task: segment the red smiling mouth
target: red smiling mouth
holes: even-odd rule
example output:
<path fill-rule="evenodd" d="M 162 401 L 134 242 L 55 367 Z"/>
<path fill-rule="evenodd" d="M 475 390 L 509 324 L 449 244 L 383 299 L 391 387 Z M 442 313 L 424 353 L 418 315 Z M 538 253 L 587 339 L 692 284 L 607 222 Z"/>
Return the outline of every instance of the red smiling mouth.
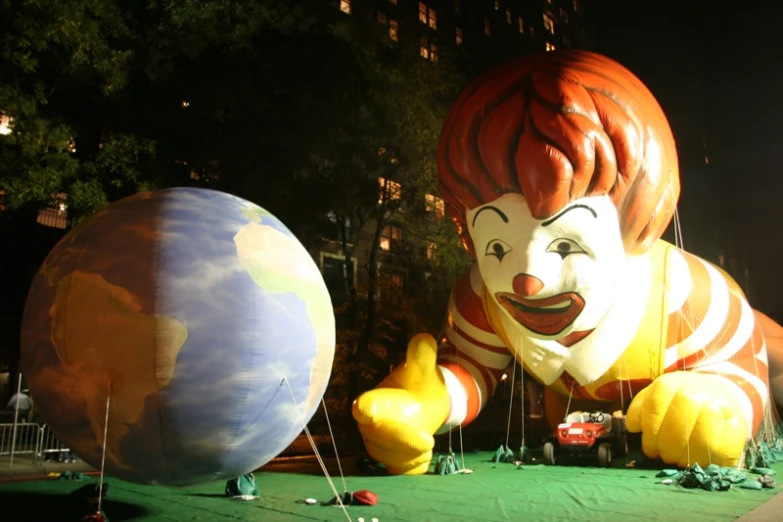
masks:
<path fill-rule="evenodd" d="M 571 325 L 581 312 L 585 305 L 584 299 L 579 294 L 572 292 L 568 292 L 541 299 L 530 299 L 521 297 L 513 293 L 504 293 L 500 292 L 495 295 L 499 303 L 510 313 L 512 317 L 529 330 L 535 333 L 549 336 L 558 334 Z"/>

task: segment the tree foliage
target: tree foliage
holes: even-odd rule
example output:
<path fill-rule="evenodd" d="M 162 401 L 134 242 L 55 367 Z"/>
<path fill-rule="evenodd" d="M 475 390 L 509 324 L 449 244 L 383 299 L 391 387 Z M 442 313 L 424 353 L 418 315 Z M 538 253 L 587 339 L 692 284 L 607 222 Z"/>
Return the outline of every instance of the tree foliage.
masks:
<path fill-rule="evenodd" d="M 68 183 L 75 181 L 81 172 L 80 160 L 73 154 L 74 123 L 70 121 L 69 106 L 77 92 L 77 98 L 88 99 L 124 85 L 126 76 L 124 70 L 134 54 L 121 43 L 127 32 L 117 3 L 80 0 L 65 3 L 39 0 L 25 1 L 3 0 L 0 4 L 0 111 L 11 118 L 11 134 L 0 137 L 0 190 L 4 191 L 6 203 L 14 209 L 30 202 L 43 202 Z"/>
<path fill-rule="evenodd" d="M 10 135 L 0 135 L 0 188 L 7 212 L 48 203 L 54 194 L 67 194 L 69 220 L 75 223 L 109 202 L 138 191 L 190 184 L 224 190 L 255 202 L 277 215 L 307 245 L 316 245 L 337 224 L 341 254 L 350 261 L 361 241 L 369 241 L 367 260 L 360 268 L 368 287 L 359 289 L 346 277 L 346 300 L 335 305 L 349 320 L 340 333 L 339 366 L 347 372 L 354 394 L 360 380 L 373 383 L 396 357 L 395 352 L 414 330 L 437 330 L 450 287 L 469 261 L 447 219 L 434 220 L 424 209 L 425 194 L 436 194 L 434 156 L 443 118 L 463 84 L 455 58 L 441 52 L 436 63 L 420 56 L 417 30 L 394 42 L 387 27 L 376 20 L 336 14 L 335 23 L 324 23 L 323 13 L 302 7 L 304 2 L 217 0 L 24 0 L 0 0 L 0 112 L 13 118 Z M 394 260 L 412 273 L 430 276 L 408 279 L 412 297 L 377 301 L 375 293 L 389 294 L 376 268 L 382 254 L 377 247 L 384 227 L 392 223 L 403 228 L 409 240 Z M 428 261 L 422 252 L 432 242 L 438 254 Z M 380 187 L 379 178 L 395 182 Z"/>

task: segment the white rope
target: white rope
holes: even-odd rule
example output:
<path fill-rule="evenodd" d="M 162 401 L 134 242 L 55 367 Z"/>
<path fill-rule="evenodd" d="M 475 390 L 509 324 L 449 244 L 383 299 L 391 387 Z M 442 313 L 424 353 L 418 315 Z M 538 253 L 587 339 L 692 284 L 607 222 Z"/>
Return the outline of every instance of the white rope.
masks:
<path fill-rule="evenodd" d="M 460 451 L 462 466 L 462 470 L 460 471 L 466 472 L 468 471 L 465 464 L 464 455 L 463 438 L 461 425 L 460 424 L 459 433 L 460 447 Z"/>
<path fill-rule="evenodd" d="M 312 447 L 317 460 L 323 471 L 329 485 L 335 495 L 339 506 L 341 507 L 348 521 L 351 522 L 352 520 L 342 500 L 341 496 L 338 492 L 329 474 L 325 464 L 318 450 L 307 425 L 305 423 L 304 431 Z M 280 387 L 282 387 L 284 383 L 287 387 L 294 405 L 298 408 L 299 406 L 287 377 L 283 377 Z"/>
<path fill-rule="evenodd" d="M 111 383 L 109 383 L 109 393 L 107 393 L 106 408 L 103 439 L 101 465 L 99 486 L 98 497 L 97 514 L 101 514 L 103 490 L 104 479 L 105 463 L 106 450 L 108 426 L 110 402 Z"/>
<path fill-rule="evenodd" d="M 623 366 L 625 367 L 625 371 L 626 375 L 628 378 L 627 382 L 628 386 L 629 398 L 629 406 L 632 401 L 633 401 L 634 397 L 634 393 L 633 390 L 630 376 L 630 372 L 628 369 L 628 364 L 627 360 L 623 357 Z M 624 412 L 625 414 L 625 409 Z"/>
<path fill-rule="evenodd" d="M 566 422 L 569 413 L 571 401 L 573 393 L 575 382 L 572 382 L 572 385 L 570 391 L 565 414 L 563 421 L 564 422 Z"/>
<path fill-rule="evenodd" d="M 518 356 L 523 359 L 522 353 L 519 349 L 519 340 L 516 341 L 517 348 L 514 353 L 512 358 L 513 366 L 510 389 L 509 410 L 507 426 L 506 442 L 505 447 L 509 449 L 510 430 L 515 389 L 517 363 L 520 367 L 520 400 L 521 432 L 520 458 L 523 458 L 522 452 L 525 445 L 525 379 L 523 361 L 517 361 Z"/>
<path fill-rule="evenodd" d="M 620 390 L 621 410 L 624 415 L 625 411 L 624 393 L 623 388 L 623 379 L 622 372 L 624 366 L 626 370 L 625 377 L 629 379 L 629 375 L 627 369 L 627 365 L 623 363 L 625 363 L 625 359 L 621 355 L 620 376 L 620 381 L 619 386 Z"/>
<path fill-rule="evenodd" d="M 520 390 L 521 436 L 520 458 L 524 461 L 524 456 L 522 453 L 525 447 L 525 441 L 526 437 L 525 432 L 525 380 L 524 357 L 524 352 L 518 349 L 519 344 L 519 340 L 517 340 L 517 348 L 514 355 L 514 363 L 516 368 L 517 360 L 517 355 L 522 359 L 518 361 L 520 368 Z M 531 402 L 534 397 L 530 397 Z"/>
<path fill-rule="evenodd" d="M 509 447 L 510 430 L 512 413 L 514 394 L 515 390 L 514 386 L 515 382 L 516 367 L 517 365 L 515 357 L 513 360 L 513 367 L 512 374 L 509 397 L 509 406 L 507 428 L 505 443 L 506 449 L 510 448 Z"/>
<path fill-rule="evenodd" d="M 761 435 L 763 437 L 766 426 L 766 419 L 764 417 L 760 426 L 759 432 L 750 439 L 751 444 L 755 446 L 755 436 Z M 740 468 L 744 468 L 748 444 L 746 443 L 740 456 L 740 461 L 737 467 Z M 751 344 L 754 355 L 756 350 L 755 339 L 755 335 L 751 334 Z M 758 375 L 757 357 L 753 356 L 754 374 Z M 761 414 L 766 417 L 766 408 Z M 755 411 L 754 416 L 755 418 Z"/>
<path fill-rule="evenodd" d="M 462 466 L 463 471 L 466 469 L 464 456 L 463 435 L 462 425 L 464 421 L 460 422 L 458 427 L 460 447 L 460 455 Z M 452 344 L 454 350 L 456 354 L 456 362 L 458 366 L 462 367 L 460 360 L 459 350 L 456 346 Z M 451 447 L 450 450 L 451 453 Z"/>
<path fill-rule="evenodd" d="M 675 205 L 674 214 L 675 247 L 683 254 L 685 254 L 683 238 L 678 208 Z M 690 434 L 686 441 L 686 445 L 687 461 L 689 466 L 693 463 L 691 462 L 690 441 Z M 693 321 L 692 310 L 688 306 L 689 316 L 687 319 L 690 327 L 693 329 Z M 682 338 L 684 331 L 684 326 L 681 321 L 680 326 L 680 338 Z M 684 359 L 681 359 L 681 372 L 686 370 Z M 711 457 L 709 445 L 707 445 L 709 461 L 711 461 Z M 687 409 L 686 411 L 686 425 L 689 423 Z M 678 359 L 680 359 L 679 354 L 679 346 L 678 349 Z"/>
<path fill-rule="evenodd" d="M 449 457 L 453 452 L 453 429 L 449 429 L 448 434 L 448 447 Z M 446 342 L 448 342 L 446 335 L 446 326 L 444 326 L 439 336 L 438 341 L 439 346 L 443 339 L 446 339 Z M 457 356 L 458 358 L 458 352 L 456 352 Z M 453 289 L 455 283 L 452 286 Z M 447 392 L 448 394 L 448 389 Z"/>
<path fill-rule="evenodd" d="M 620 384 L 619 382 L 621 405 L 621 411 L 623 422 L 622 440 L 624 444 L 623 451 L 623 458 L 627 467 L 628 463 L 628 453 L 627 432 L 625 428 L 625 415 L 626 411 L 625 406 L 623 386 L 623 376 L 622 378 L 623 368 L 625 368 L 625 378 L 629 386 L 629 390 L 631 389 L 630 380 L 630 374 L 627 367 L 627 362 L 623 354 L 620 361 Z M 614 412 L 612 412 L 612 428 L 614 429 L 615 418 L 614 417 Z M 618 419 L 617 422 L 621 422 Z"/>
<path fill-rule="evenodd" d="M 458 428 L 460 447 L 460 457 L 462 465 L 462 469 L 466 470 L 464 455 L 463 435 L 462 428 L 464 420 L 459 423 Z M 448 341 L 455 354 L 455 361 L 458 367 L 462 367 L 460 360 L 460 352 L 456 345 L 450 342 L 447 337 L 447 343 Z M 449 454 L 453 453 L 452 446 L 452 430 L 449 430 Z M 458 304 L 455 300 L 455 309 L 459 310 L 460 305 L 467 299 L 469 293 L 467 293 Z M 452 294 L 457 285 L 457 278 L 453 276 Z M 472 270 L 472 266 L 471 268 L 468 270 Z M 445 336 L 445 330 L 443 335 Z"/>
<path fill-rule="evenodd" d="M 520 365 L 522 370 L 520 380 L 520 404 L 521 426 L 521 445 L 520 452 L 524 448 L 526 444 L 525 423 L 525 392 L 526 394 L 525 385 L 525 379 L 524 368 Z M 532 396 L 530 400 L 533 400 Z"/>
<path fill-rule="evenodd" d="M 21 397 L 22 383 L 22 373 L 19 373 L 18 380 L 16 396 L 16 402 L 14 406 L 14 419 L 12 439 L 11 445 L 10 460 L 10 467 L 13 467 L 14 458 L 18 426 L 19 405 Z"/>
<path fill-rule="evenodd" d="M 338 468 L 344 488 L 344 492 L 348 490 L 343 471 L 341 464 L 341 460 L 339 456 L 333 431 L 330 422 L 326 405 L 325 401 L 322 396 L 321 402 L 323 407 L 324 413 L 335 454 L 337 461 Z"/>

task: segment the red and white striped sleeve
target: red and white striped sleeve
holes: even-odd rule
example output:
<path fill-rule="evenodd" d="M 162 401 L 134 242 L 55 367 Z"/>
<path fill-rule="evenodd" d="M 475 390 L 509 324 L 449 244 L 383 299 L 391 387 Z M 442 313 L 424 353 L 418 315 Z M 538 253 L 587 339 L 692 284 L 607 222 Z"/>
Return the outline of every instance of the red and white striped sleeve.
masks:
<path fill-rule="evenodd" d="M 747 421 L 749 438 L 755 434 L 762 421 L 769 397 L 768 382 L 768 365 L 765 341 L 761 326 L 739 286 L 724 272 L 696 256 L 673 250 L 670 259 L 670 297 L 667 348 L 665 355 L 665 372 L 688 370 L 716 375 L 726 379 L 741 407 Z"/>
<path fill-rule="evenodd" d="M 451 407 L 447 420 L 437 433 L 444 433 L 460 425 L 465 426 L 475 419 L 494 391 L 500 378 L 512 359 L 511 353 L 491 325 L 486 315 L 482 297 L 484 286 L 476 264 L 462 276 L 452 291 L 448 306 L 448 319 L 444 335 L 439 344 L 438 365 L 443 375 L 449 394 Z"/>

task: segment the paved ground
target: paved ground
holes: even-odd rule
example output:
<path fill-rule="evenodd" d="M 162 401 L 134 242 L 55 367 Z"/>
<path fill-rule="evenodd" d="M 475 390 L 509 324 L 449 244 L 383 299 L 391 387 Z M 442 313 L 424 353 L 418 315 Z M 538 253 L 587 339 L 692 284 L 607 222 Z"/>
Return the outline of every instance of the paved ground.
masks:
<path fill-rule="evenodd" d="M 783 494 L 779 493 L 764 504 L 758 508 L 737 519 L 740 522 L 779 522 L 783 517 Z M 783 479 L 781 476 L 779 480 Z"/>
<path fill-rule="evenodd" d="M 7 455 L 0 456 L 0 483 L 4 480 L 34 478 L 44 477 L 50 473 L 61 473 L 67 470 L 75 471 L 79 471 L 83 473 L 96 471 L 92 467 L 80 460 L 75 463 L 67 463 L 47 462 L 33 463 L 32 455 L 26 454 L 15 455 L 12 466 L 10 457 Z"/>

